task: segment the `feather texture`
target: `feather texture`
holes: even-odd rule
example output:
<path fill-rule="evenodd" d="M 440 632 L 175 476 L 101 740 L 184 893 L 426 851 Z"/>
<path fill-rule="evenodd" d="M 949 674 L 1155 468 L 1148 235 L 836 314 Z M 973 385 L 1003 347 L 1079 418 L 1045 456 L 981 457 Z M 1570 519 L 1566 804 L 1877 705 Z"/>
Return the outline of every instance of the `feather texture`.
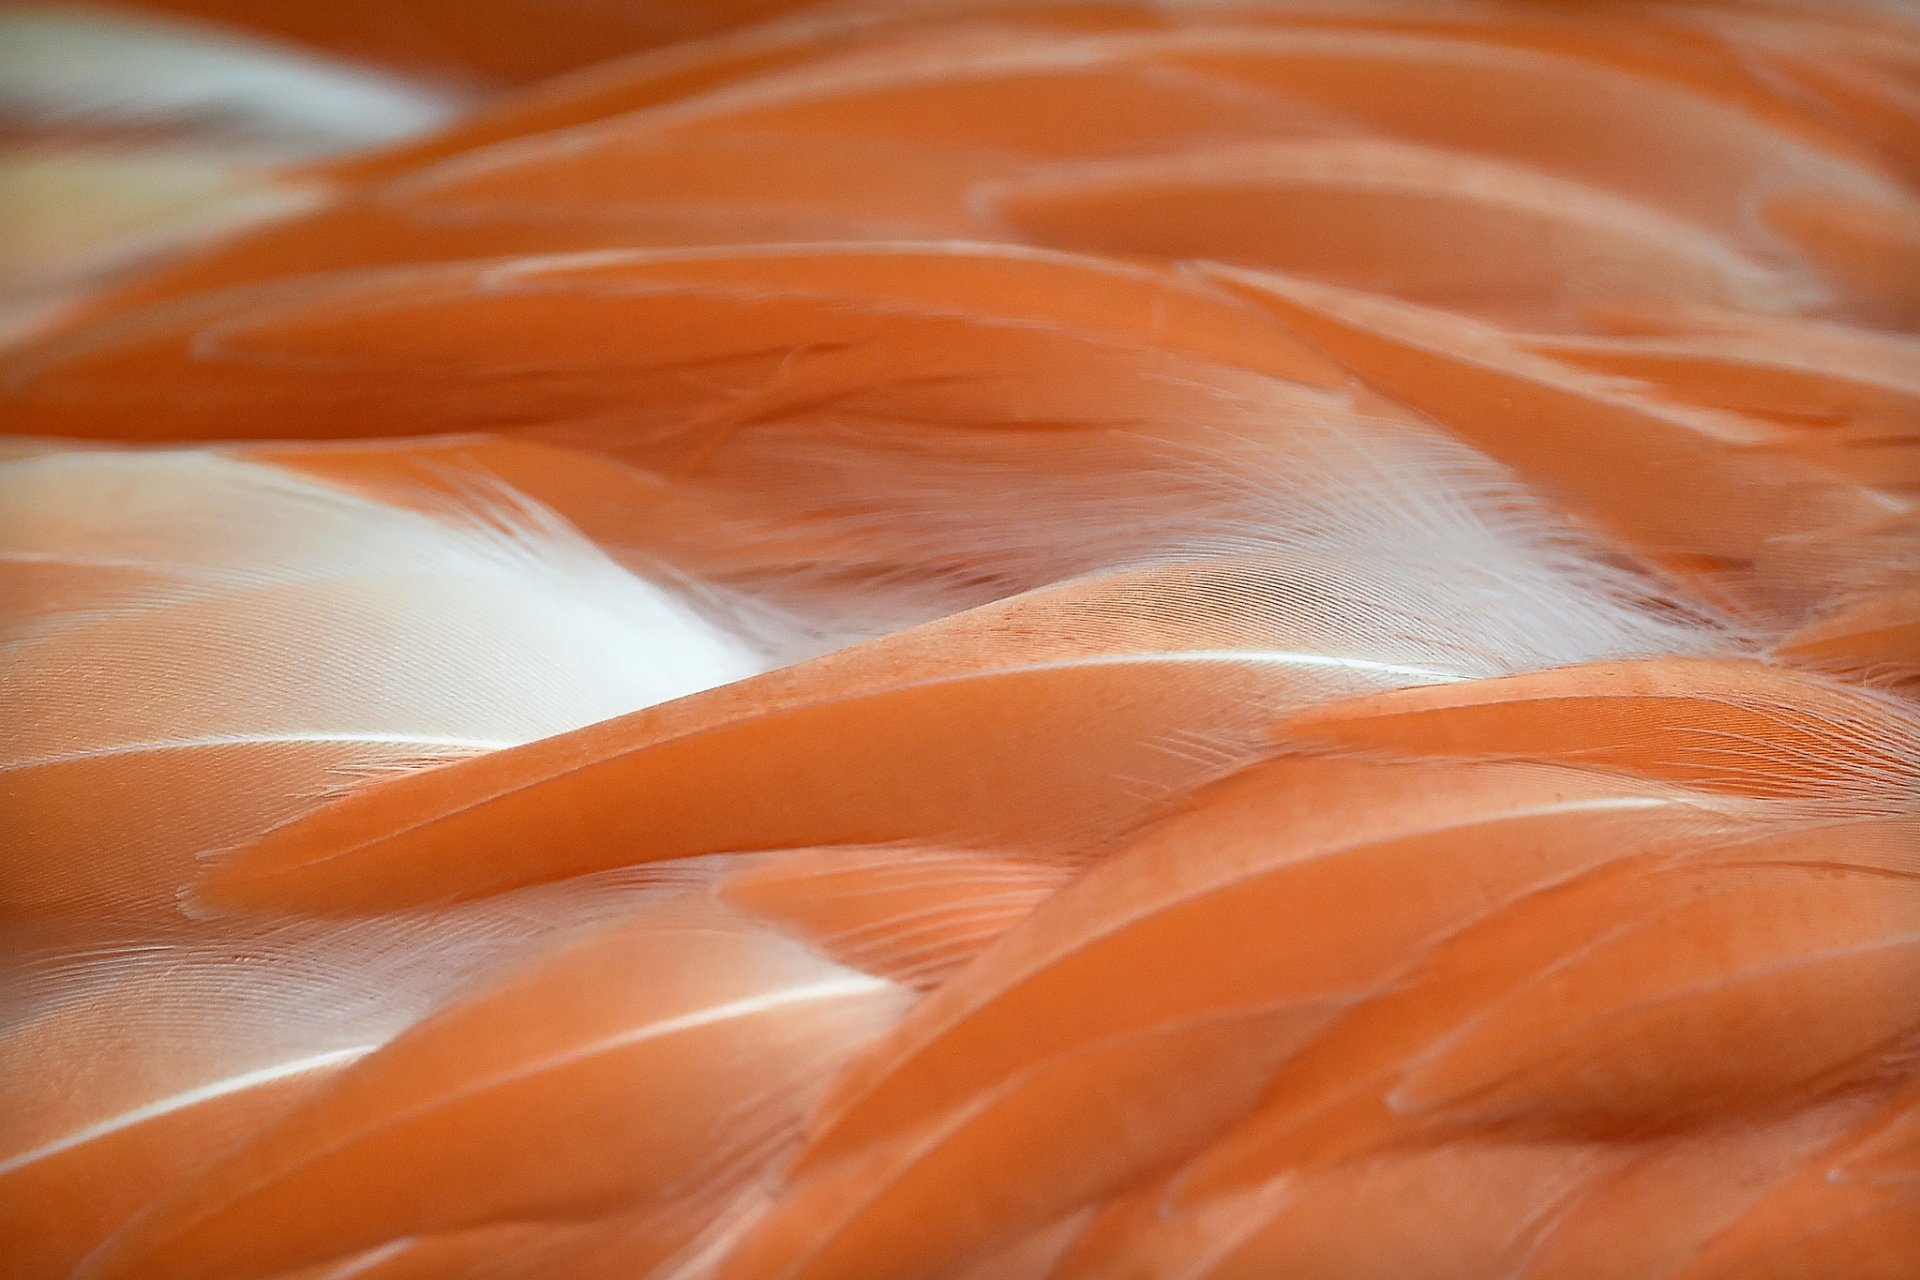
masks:
<path fill-rule="evenodd" d="M 125 54 L 118 115 L 234 110 L 263 129 L 394 140 L 252 180 L 299 197 L 127 272 L 79 277 L 0 352 L 0 820 L 0 982 L 0 1217 L 3 1280 L 1273 1280 L 1896 1280 L 1920 1257 L 1920 510 L 1913 15 L 1869 0 L 1647 0 L 1596 9 L 1526 0 L 842 4 L 778 18 L 785 5 L 400 5 L 386 39 L 362 7 L 155 0 L 151 9 L 229 19 L 389 68 L 351 76 L 128 20 L 28 17 L 55 46 L 0 93 L 48 101 L 93 49 Z M 439 131 L 404 137 L 459 81 L 473 100 Z"/>

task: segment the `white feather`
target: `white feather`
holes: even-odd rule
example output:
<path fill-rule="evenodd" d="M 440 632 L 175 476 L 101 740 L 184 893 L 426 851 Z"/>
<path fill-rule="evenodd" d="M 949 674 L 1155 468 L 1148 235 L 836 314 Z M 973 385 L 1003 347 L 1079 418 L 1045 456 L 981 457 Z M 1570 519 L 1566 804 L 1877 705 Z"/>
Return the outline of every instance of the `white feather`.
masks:
<path fill-rule="evenodd" d="M 103 7 L 29 4 L 0 10 L 0 106 L 35 123 L 86 122 L 166 124 L 274 141 L 282 154 L 336 150 L 400 138 L 438 125 L 458 107 L 454 95 L 210 25 L 160 19 Z"/>
<path fill-rule="evenodd" d="M 14 618 L 0 673 L 20 715 L 0 765 L 11 768 L 92 754 L 276 741 L 365 742 L 456 755 L 525 742 L 752 675 L 776 658 L 701 612 L 684 594 L 624 569 L 548 514 L 502 498 L 486 510 L 429 515 L 376 502 L 282 470 L 202 452 L 78 452 L 0 463 L 0 558 L 13 563 L 113 569 L 115 586 L 87 605 Z"/>

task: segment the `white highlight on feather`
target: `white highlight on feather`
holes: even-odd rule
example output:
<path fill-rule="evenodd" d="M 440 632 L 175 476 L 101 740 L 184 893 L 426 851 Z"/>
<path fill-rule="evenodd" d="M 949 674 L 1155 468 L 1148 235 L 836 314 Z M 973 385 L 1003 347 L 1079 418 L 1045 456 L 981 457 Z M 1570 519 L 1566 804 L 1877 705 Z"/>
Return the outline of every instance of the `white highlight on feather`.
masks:
<path fill-rule="evenodd" d="M 285 1079 L 358 1061 L 381 1046 L 377 1041 L 312 1054 L 229 1076 L 168 1095 L 98 1122 L 0 1162 L 0 1176 L 125 1129 L 215 1099 Z M 532 1062 L 514 1075 L 526 1075 L 568 1062 L 731 1019 L 748 1018 L 788 1007 L 885 992 L 894 988 L 894 984 L 872 975 L 850 975 L 768 992 L 653 1023 L 575 1048 L 568 1053 Z"/>
<path fill-rule="evenodd" d="M 673 879 L 622 870 L 539 887 L 448 910 L 347 922 L 275 921 L 215 928 L 164 929 L 154 940 L 112 940 L 15 964 L 0 975 L 0 1093 L 31 1102 L 0 1116 L 0 1177 L 36 1162 L 189 1108 L 361 1058 L 444 1006 L 449 997 L 584 929 L 617 919 L 675 889 Z M 68 1063 L 55 1077 L 51 1063 Z"/>
<path fill-rule="evenodd" d="M 343 1261 L 338 1267 L 319 1276 L 315 1280 L 347 1280 L 371 1271 L 404 1252 L 415 1245 L 416 1237 L 405 1237 Z"/>
<path fill-rule="evenodd" d="M 502 739 L 467 739 L 445 736 L 392 733 L 321 732 L 313 733 L 208 735 L 203 737 L 124 743 L 105 748 L 37 758 L 33 764 L 52 764 L 153 751 L 179 750 L 206 747 L 302 743 L 331 744 L 376 744 L 384 746 L 415 746 L 440 751 L 463 751 L 482 752 L 505 749 L 518 743 Z"/>
<path fill-rule="evenodd" d="M 119 1131 L 198 1104 L 274 1082 L 353 1062 L 379 1048 L 377 1043 L 357 1045 L 298 1058 L 224 1078 L 161 1098 L 135 1109 L 111 1117 L 0 1163 L 0 1176 Z"/>
<path fill-rule="evenodd" d="M 348 148 L 407 136 L 438 125 L 457 109 L 453 96 L 223 28 L 81 5 L 24 5 L 0 11 L 0 105 L 40 122 L 103 120 L 116 123 L 168 122 L 271 140 L 307 152 Z"/>
<path fill-rule="evenodd" d="M 461 755 L 530 741 L 756 674 L 777 663 L 776 655 L 700 612 L 685 593 L 634 575 L 549 514 L 501 493 L 480 492 L 462 509 L 428 513 L 392 506 L 290 472 L 202 451 L 151 453 L 84 451 L 0 462 L 0 555 L 12 561 L 115 566 L 114 587 L 84 604 L 13 619 L 0 670 L 21 715 L 0 759 L 0 769 L 136 751 L 250 744 L 351 743 L 418 746 L 428 754 Z"/>
<path fill-rule="evenodd" d="M 1014 451 L 1027 443 L 998 436 L 870 440 L 858 452 L 796 432 L 789 442 L 768 426 L 758 437 L 780 471 L 836 513 L 826 527 L 880 540 L 906 562 L 963 562 L 988 599 L 1116 569 L 1203 562 L 1217 556 L 1265 558 L 1316 589 L 1321 599 L 1274 610 L 1271 641 L 1246 647 L 1305 653 L 1326 643 L 1333 657 L 1409 667 L 1416 683 L 1429 671 L 1481 677 L 1606 658 L 1720 651 L 1743 642 L 1719 621 L 1652 606 L 1657 585 L 1605 560 L 1603 547 L 1566 523 L 1497 464 L 1456 441 L 1357 411 L 1340 397 L 1265 381 L 1254 388 L 1269 398 L 1272 428 L 1238 425 L 1192 442 L 1088 431 L 1072 453 L 1059 449 L 1029 464 Z M 957 609 L 984 602 L 976 596 L 950 602 Z"/>
<path fill-rule="evenodd" d="M 1309 652 L 1256 649 L 1241 650 L 1219 649 L 1142 652 L 1093 656 L 1076 656 L 1070 659 L 996 668 L 1007 671 L 1043 670 L 1047 668 L 1161 664 L 1171 662 L 1194 663 L 1271 663 L 1279 666 L 1330 670 L 1359 677 L 1382 677 L 1390 687 L 1402 684 L 1451 683 L 1467 677 L 1444 669 Z"/>
<path fill-rule="evenodd" d="M 632 1028 L 618 1034 L 576 1046 L 566 1052 L 531 1060 L 508 1073 L 475 1081 L 471 1086 L 436 1097 L 447 1099 L 463 1097 L 508 1080 L 524 1078 L 558 1066 L 682 1032 L 737 1019 L 749 1018 L 793 1006 L 898 991 L 897 985 L 885 979 L 849 970 L 844 975 L 769 991 Z"/>

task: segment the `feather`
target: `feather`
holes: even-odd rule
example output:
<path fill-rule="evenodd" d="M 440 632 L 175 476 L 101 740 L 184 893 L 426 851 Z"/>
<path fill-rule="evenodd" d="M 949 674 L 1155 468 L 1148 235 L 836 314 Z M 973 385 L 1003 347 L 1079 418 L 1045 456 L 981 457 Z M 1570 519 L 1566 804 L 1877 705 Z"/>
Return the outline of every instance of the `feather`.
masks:
<path fill-rule="evenodd" d="M 210 901 L 300 904 L 329 912 L 442 899 L 635 861 L 794 844 L 872 844 L 922 835 L 1045 852 L 1087 848 L 1125 828 L 1157 803 L 1255 754 L 1259 728 L 1280 712 L 1343 692 L 1455 680 L 1488 664 L 1545 662 L 1514 646 L 1548 637 L 1548 619 L 1506 618 L 1489 635 L 1466 602 L 1437 601 L 1416 615 L 1431 620 L 1458 608 L 1462 637 L 1456 647 L 1399 649 L 1397 637 L 1415 634 L 1390 599 L 1343 601 L 1306 567 L 1253 559 L 1173 565 L 1142 574 L 1119 574 L 1034 593 L 731 687 L 724 696 L 662 709 L 365 790 L 232 854 L 201 883 Z M 1241 603 L 1211 613 L 1206 650 L 1186 628 L 1195 608 L 1231 598 Z M 749 798 L 741 804 L 711 805 L 719 793 Z M 514 836 L 538 823 L 539 842 Z M 1326 627 L 1332 617 L 1368 625 Z"/>
<path fill-rule="evenodd" d="M 1667 29 L 1640 39 L 1586 22 L 1510 22 L 1471 7 L 1439 15 L 1392 5 L 1321 14 L 1243 8 L 1189 15 L 1123 4 L 1063 10 L 1016 4 L 929 17 L 861 8 L 654 54 L 493 108 L 464 128 L 335 172 L 366 182 L 317 213 L 214 250 L 126 295 L 145 300 L 296 271 L 664 243 L 911 236 L 1006 236 L 1007 226 L 981 214 L 986 186 L 1003 179 L 1046 178 L 1050 162 L 1120 159 L 1246 139 L 1399 139 L 1453 152 L 1481 152 L 1521 170 L 1516 186 L 1570 177 L 1601 193 L 1665 212 L 1658 238 L 1728 243 L 1785 265 L 1795 247 L 1741 204 L 1745 192 L 1763 192 L 1768 211 L 1807 201 L 1843 202 L 1883 218 L 1912 199 L 1849 149 L 1851 140 L 1816 111 L 1789 104 L 1735 55 Z M 1514 131 L 1505 124 L 1507 94 L 1535 102 L 1543 128 Z M 1562 135 L 1612 138 L 1608 148 L 1559 146 Z M 1875 281 L 1854 270 L 1845 287 L 1872 293 Z M 1168 251 L 1194 257 L 1208 248 L 1196 240 Z"/>
<path fill-rule="evenodd" d="M 0 666 L 18 717 L 0 755 L 0 784 L 19 840 L 4 879 L 5 914 L 24 939 L 106 916 L 168 914 L 199 857 L 249 839 L 386 771 L 451 760 L 534 739 L 751 673 L 775 659 L 708 616 L 671 586 L 638 579 L 536 509 L 500 498 L 430 514 L 390 507 L 276 468 L 199 453 L 94 452 L 42 455 L 0 463 L 6 515 L 0 526 L 0 575 L 26 583 L 41 604 L 12 609 Z"/>
<path fill-rule="evenodd" d="M 1635 3 L 1624 12 L 1495 0 L 1304 0 L 1278 5 L 992 0 L 842 5 L 733 30 L 768 4 L 534 10 L 519 0 L 242 10 L 228 0 L 150 0 L 310 42 L 312 61 L 184 25 L 27 13 L 57 45 L 19 81 L 54 99 L 205 133 L 204 108 L 267 160 L 381 131 L 387 146 L 254 172 L 222 148 L 92 173 L 73 150 L 31 178 L 51 243 L 85 252 L 0 359 L 1 818 L 14 839 L 0 879 L 0 1087 L 0 1219 L 6 1280 L 848 1280 L 1269 1280 L 1274 1276 L 1649 1280 L 1906 1276 L 1919 1243 L 1920 713 L 1915 704 L 1915 151 L 1906 138 L 1920 27 L 1881 2 Z M 438 132 L 400 136 L 461 98 L 566 67 L 563 78 L 472 100 Z M 80 191 L 152 266 L 102 254 Z M 29 281 L 31 247 L 0 259 L 0 291 Z"/>
<path fill-rule="evenodd" d="M 1514 897 L 1587 870 L 1624 849 L 1651 852 L 1715 829 L 1715 814 L 1685 797 L 1558 771 L 1383 771 L 1373 767 L 1284 763 L 1232 778 L 1114 854 L 1009 933 L 975 965 L 917 1006 L 885 1049 L 861 1062 L 829 1099 L 808 1160 L 856 1148 L 991 1080 L 1090 1038 L 1135 1030 L 1172 1016 L 1298 1005 L 1336 1007 L 1388 985 L 1421 947 Z M 1352 938 L 1349 912 L 1369 901 L 1367 936 Z M 1472 877 L 1449 874 L 1447 850 L 1474 860 Z M 1243 943 L 1258 921 L 1273 932 L 1257 951 Z M 1362 794 L 1374 799 L 1363 817 L 1353 808 Z"/>
<path fill-rule="evenodd" d="M 67 4 L 17 4 L 0 13 L 0 119 L 8 128 L 0 158 L 0 337 L 34 332 L 139 264 L 312 208 L 321 198 L 317 183 L 272 168 L 288 161 L 392 139 L 429 128 L 455 113 L 458 95 L 205 24 L 169 20 L 121 9 Z"/>
<path fill-rule="evenodd" d="M 290 46 L 249 38 L 229 29 L 70 5 L 39 4 L 10 7 L 3 21 L 5 60 L 0 62 L 0 79 L 9 110 L 37 118 L 106 118 L 143 123 L 190 121 L 202 127 L 213 120 L 230 130 L 335 150 L 390 140 L 437 124 L 455 107 L 453 100 L 349 63 L 330 62 Z"/>
<path fill-rule="evenodd" d="M 629 916 L 500 977 L 341 1073 L 327 1087 L 247 1140 L 176 1196 L 159 1201 L 82 1269 L 85 1276 L 267 1276 L 412 1236 L 539 1218 L 573 1218 L 682 1195 L 746 1175 L 793 1123 L 808 1081 L 899 1012 L 899 990 L 882 980 L 834 965 L 785 939 L 670 906 Z M 629 1105 L 638 1090 L 649 1104 Z"/>
<path fill-rule="evenodd" d="M 153 1198 L 323 1087 L 323 1083 L 434 1009 L 448 994 L 546 933 L 619 910 L 648 886 L 616 882 L 514 900 L 496 900 L 463 912 L 320 927 L 294 921 L 144 928 L 93 942 L 83 951 L 46 953 L 8 967 L 6 1005 L 0 1009 L 0 1077 L 17 1105 L 0 1134 L 0 1194 L 14 1275 L 61 1275 Z"/>
<path fill-rule="evenodd" d="M 1519 328 L 1578 328 L 1595 299 L 1616 307 L 1686 300 L 1757 312 L 1800 309 L 1821 299 L 1819 287 L 1769 270 L 1698 228 L 1597 189 L 1525 169 L 1451 152 L 1372 140 L 1341 140 L 1182 153 L 1174 159 L 1128 160 L 1050 169 L 1038 178 L 988 186 L 978 194 L 1015 233 L 1044 243 L 1118 254 L 1207 257 L 1399 296 Z"/>
<path fill-rule="evenodd" d="M 1331 748 L 1459 758 L 1528 758 L 1571 761 L 1725 793 L 1832 800 L 1851 814 L 1911 810 L 1903 790 L 1920 764 L 1920 741 L 1908 704 L 1861 689 L 1755 662 L 1664 659 L 1646 662 L 1576 666 L 1444 689 L 1419 690 L 1349 701 L 1282 720 L 1273 730 L 1276 740 Z"/>
<path fill-rule="evenodd" d="M 745 1236 L 715 1274 L 728 1280 L 814 1280 L 869 1266 L 887 1274 L 942 1274 L 981 1260 L 993 1243 L 1045 1225 L 1063 1210 L 1108 1191 L 1211 1133 L 1251 1100 L 1263 1072 L 1288 1043 L 1298 1014 L 1288 1011 L 1201 1016 L 1111 1037 L 1056 1055 L 904 1138 L 803 1176 Z"/>
<path fill-rule="evenodd" d="M 1860 529 L 1907 509 L 1909 504 L 1815 467 L 1798 467 L 1774 448 L 1781 434 L 1755 419 L 1721 417 L 1654 403 L 1602 380 L 1519 350 L 1501 333 L 1407 304 L 1326 286 L 1233 270 L 1226 275 L 1398 397 L 1433 414 L 1472 441 L 1638 545 L 1649 558 L 1697 576 L 1699 590 L 1725 598 L 1761 620 L 1801 618 L 1841 583 L 1873 580 L 1878 564 L 1850 562 L 1842 548 Z"/>

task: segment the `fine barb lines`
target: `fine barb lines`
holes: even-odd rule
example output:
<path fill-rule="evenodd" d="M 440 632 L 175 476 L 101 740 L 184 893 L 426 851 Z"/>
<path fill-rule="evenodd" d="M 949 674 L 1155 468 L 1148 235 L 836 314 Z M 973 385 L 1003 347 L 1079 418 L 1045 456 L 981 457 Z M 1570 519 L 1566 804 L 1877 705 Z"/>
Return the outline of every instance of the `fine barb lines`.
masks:
<path fill-rule="evenodd" d="M 1902 0 L 844 0 L 130 1 L 0 13 L 0 1092 L 0 1280 L 1910 1280 L 1920 1261 L 1920 10 Z"/>

